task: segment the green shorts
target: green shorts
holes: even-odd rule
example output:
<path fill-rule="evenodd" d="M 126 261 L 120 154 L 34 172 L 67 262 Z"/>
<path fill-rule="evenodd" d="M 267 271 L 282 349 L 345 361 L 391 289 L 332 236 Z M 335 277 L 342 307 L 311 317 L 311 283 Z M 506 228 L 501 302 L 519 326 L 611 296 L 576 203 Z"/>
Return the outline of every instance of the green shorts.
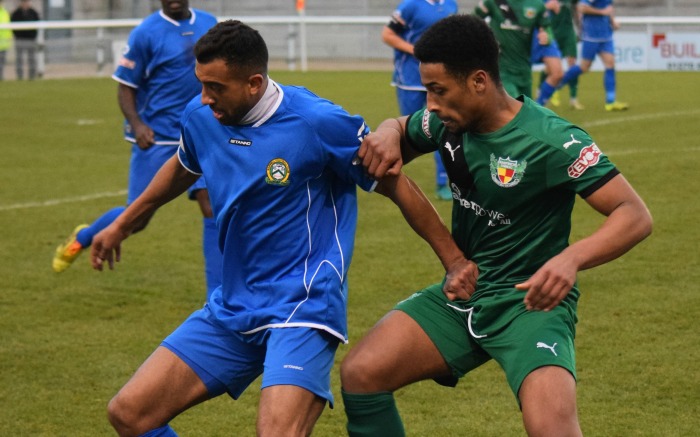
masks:
<path fill-rule="evenodd" d="M 577 56 L 577 37 L 573 29 L 569 29 L 558 33 L 555 31 L 555 38 L 562 54 L 562 56 L 576 58 Z"/>
<path fill-rule="evenodd" d="M 525 72 L 514 72 L 502 69 L 500 72 L 501 81 L 506 92 L 512 97 L 516 98 L 522 94 L 528 97 L 532 98 L 532 73 L 530 69 Z"/>
<path fill-rule="evenodd" d="M 492 358 L 496 360 L 504 370 L 511 389 L 517 398 L 520 386 L 527 375 L 539 367 L 552 365 L 566 368 L 576 379 L 574 346 L 577 298 L 578 293 L 570 293 L 559 305 L 549 312 L 526 310 L 523 301 L 524 293 L 513 288 L 483 294 L 468 301 L 451 302 L 442 293 L 440 284 L 434 284 L 418 292 L 398 304 L 395 309 L 405 312 L 417 322 L 432 340 L 452 370 L 452 378 L 435 380 L 442 385 L 455 386 L 459 378 Z"/>

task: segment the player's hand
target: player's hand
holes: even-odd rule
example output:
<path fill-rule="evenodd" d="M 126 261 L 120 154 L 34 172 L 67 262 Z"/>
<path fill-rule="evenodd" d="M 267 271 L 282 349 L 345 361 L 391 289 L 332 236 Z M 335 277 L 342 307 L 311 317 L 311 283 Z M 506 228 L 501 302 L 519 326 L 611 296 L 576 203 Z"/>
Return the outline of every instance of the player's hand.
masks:
<path fill-rule="evenodd" d="M 443 292 L 450 301 L 461 300 L 468 300 L 474 292 L 479 273 L 477 265 L 473 262 L 463 258 L 450 265 L 447 271 L 445 282 L 443 288 Z"/>
<path fill-rule="evenodd" d="M 403 164 L 400 145 L 400 134 L 397 129 L 389 128 L 381 128 L 376 131 L 370 133 L 364 138 L 357 155 L 358 159 L 371 177 L 378 180 L 387 175 L 394 176 L 398 176 Z"/>
<path fill-rule="evenodd" d="M 568 258 L 562 255 L 558 255 L 547 262 L 532 276 L 526 281 L 515 286 L 516 289 L 527 292 L 525 296 L 524 301 L 527 310 L 534 310 L 549 311 L 558 305 L 566 296 L 572 288 L 575 282 L 578 269 L 576 265 Z"/>
<path fill-rule="evenodd" d="M 547 31 L 542 28 L 540 28 L 537 35 L 538 41 L 539 44 L 544 46 L 549 45 L 550 41 L 549 40 L 549 35 Z"/>
<path fill-rule="evenodd" d="M 131 125 L 134 130 L 134 136 L 137 144 L 140 148 L 145 150 L 151 147 L 155 142 L 155 135 L 152 129 L 147 125 L 142 123 L 137 125 Z"/>
<path fill-rule="evenodd" d="M 107 262 L 110 270 L 113 270 L 115 261 L 119 262 L 121 258 L 121 243 L 129 235 L 120 232 L 116 226 L 110 225 L 96 235 L 93 239 L 90 256 L 92 267 L 97 270 L 102 271 L 104 263 Z"/>

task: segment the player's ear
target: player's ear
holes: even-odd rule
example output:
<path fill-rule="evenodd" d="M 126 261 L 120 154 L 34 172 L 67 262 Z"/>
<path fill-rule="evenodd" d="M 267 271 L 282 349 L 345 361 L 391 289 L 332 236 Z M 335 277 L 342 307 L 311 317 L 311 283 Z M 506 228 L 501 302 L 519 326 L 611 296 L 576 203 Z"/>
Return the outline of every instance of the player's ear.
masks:
<path fill-rule="evenodd" d="M 248 80 L 249 90 L 250 88 L 250 93 L 254 95 L 260 93 L 265 82 L 265 76 L 261 74 L 256 74 L 249 76 Z"/>
<path fill-rule="evenodd" d="M 468 81 L 473 88 L 477 93 L 483 93 L 486 88 L 489 81 L 489 77 L 487 73 L 483 70 L 475 70 L 469 77 Z"/>

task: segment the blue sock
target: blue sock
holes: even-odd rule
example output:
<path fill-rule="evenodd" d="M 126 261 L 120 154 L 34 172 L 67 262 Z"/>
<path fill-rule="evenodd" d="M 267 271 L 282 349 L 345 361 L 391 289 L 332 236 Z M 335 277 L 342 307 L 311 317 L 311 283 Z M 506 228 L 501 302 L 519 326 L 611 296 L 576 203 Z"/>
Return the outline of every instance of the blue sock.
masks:
<path fill-rule="evenodd" d="M 605 69 L 604 74 L 604 86 L 606 97 L 606 103 L 613 103 L 616 99 L 616 84 L 615 69 L 614 68 L 610 69 Z"/>
<path fill-rule="evenodd" d="M 563 77 L 556 89 L 559 89 L 577 78 L 582 74 L 582 68 L 578 65 L 574 65 L 573 67 L 569 68 Z"/>
<path fill-rule="evenodd" d="M 443 186 L 447 185 L 447 174 L 441 158 L 440 152 L 435 150 L 434 154 L 434 158 L 436 166 L 436 186 Z"/>
<path fill-rule="evenodd" d="M 88 227 L 78 232 L 76 239 L 84 248 L 90 246 L 95 235 L 108 226 L 127 208 L 123 206 L 116 207 L 106 212 L 96 220 Z"/>
<path fill-rule="evenodd" d="M 152 430 L 145 433 L 140 436 L 142 437 L 178 437 L 174 430 L 167 424 L 163 426 Z"/>
<path fill-rule="evenodd" d="M 207 288 L 207 299 L 212 291 L 222 284 L 222 271 L 223 267 L 222 256 L 218 243 L 218 230 L 216 226 L 216 222 L 214 218 L 205 218 L 203 220 L 203 249 L 205 264 L 205 272 Z"/>
<path fill-rule="evenodd" d="M 539 96 L 537 99 L 537 103 L 544 106 L 549 99 L 556 90 L 557 89 L 545 81 L 540 86 L 540 91 Z"/>

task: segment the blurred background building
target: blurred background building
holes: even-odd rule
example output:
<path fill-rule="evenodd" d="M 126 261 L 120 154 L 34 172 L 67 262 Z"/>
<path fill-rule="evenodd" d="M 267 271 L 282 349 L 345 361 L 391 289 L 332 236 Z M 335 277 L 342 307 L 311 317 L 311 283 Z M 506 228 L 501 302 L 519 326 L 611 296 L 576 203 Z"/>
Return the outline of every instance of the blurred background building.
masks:
<path fill-rule="evenodd" d="M 250 24 L 260 31 L 268 44 L 273 68 L 299 69 L 299 59 L 308 59 L 315 67 L 329 63 L 348 63 L 369 68 L 390 68 L 391 50 L 381 42 L 380 33 L 383 26 L 399 0 L 306 0 L 304 17 L 373 17 L 372 23 L 330 23 L 326 24 L 310 23 L 301 29 L 299 24 L 281 21 L 265 24 L 264 17 L 297 17 L 296 0 L 190 0 L 190 6 L 208 11 L 221 18 L 258 19 Z M 90 74 L 104 75 L 111 74 L 113 62 L 133 26 L 125 25 L 119 27 L 47 29 L 41 33 L 42 47 L 40 71 L 53 71 L 60 76 L 57 69 L 78 66 Z M 160 8 L 160 0 L 33 0 L 34 7 L 40 12 L 42 20 L 65 20 L 77 23 L 87 20 L 115 20 L 140 19 Z M 615 0 L 617 17 L 700 17 L 700 0 Z M 458 0 L 461 12 L 471 13 L 479 0 Z M 6 7 L 11 11 L 19 0 L 5 0 Z M 695 25 L 682 30 L 700 33 L 700 26 Z M 301 46 L 301 31 L 306 45 Z M 642 25 L 635 30 L 645 30 Z"/>

